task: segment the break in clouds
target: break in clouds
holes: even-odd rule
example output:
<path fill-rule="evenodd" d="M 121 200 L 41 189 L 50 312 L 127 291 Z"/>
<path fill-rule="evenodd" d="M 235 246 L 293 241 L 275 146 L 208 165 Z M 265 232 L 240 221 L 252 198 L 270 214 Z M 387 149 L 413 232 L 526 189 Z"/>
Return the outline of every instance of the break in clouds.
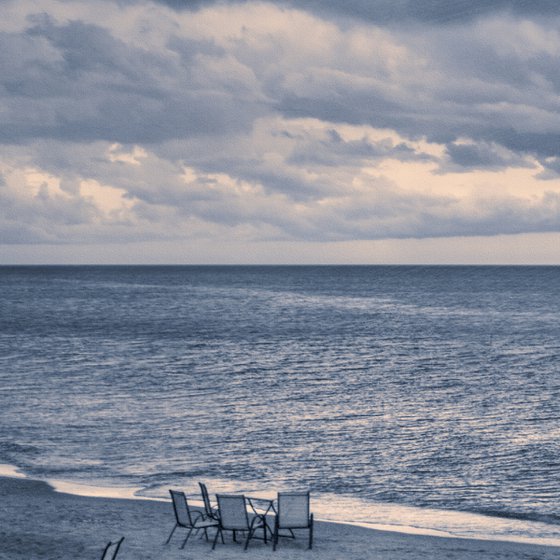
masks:
<path fill-rule="evenodd" d="M 209 239 L 329 241 L 486 235 L 558 231 L 560 227 L 560 9 L 552 2 L 493 1 L 411 2 L 368 1 L 237 2 L 6 0 L 0 3 L 0 237 L 4 243 L 110 242 L 167 239 Z"/>

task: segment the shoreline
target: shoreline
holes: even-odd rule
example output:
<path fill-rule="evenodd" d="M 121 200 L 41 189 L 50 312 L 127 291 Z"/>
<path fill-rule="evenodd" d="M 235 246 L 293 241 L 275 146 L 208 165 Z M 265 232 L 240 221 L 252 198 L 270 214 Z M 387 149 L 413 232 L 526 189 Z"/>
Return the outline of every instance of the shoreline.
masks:
<path fill-rule="evenodd" d="M 153 499 L 92 497 L 79 496 L 56 491 L 47 482 L 18 477 L 1 477 L 0 482 L 0 560 L 14 560 L 52 558 L 63 559 L 96 558 L 108 540 L 125 536 L 125 541 L 119 559 L 199 559 L 210 553 L 210 544 L 200 539 L 191 540 L 184 551 L 177 548 L 181 542 L 179 536 L 168 546 L 163 545 L 173 524 L 172 503 Z M 546 560 L 558 558 L 560 547 L 544 545 L 424 535 L 416 535 L 317 520 L 313 551 L 306 550 L 305 538 L 282 541 L 274 555 L 270 546 L 260 541 L 252 541 L 246 553 L 240 545 L 226 541 L 226 545 L 219 544 L 212 554 L 216 559 L 275 558 L 281 560 L 359 558 L 370 560 L 386 559 L 407 560 L 429 558 L 436 560 L 451 558 L 462 560 L 473 558 L 487 559 L 505 557 L 516 560 L 530 557 Z"/>
<path fill-rule="evenodd" d="M 503 517 L 498 517 L 466 512 L 420 508 L 412 506 L 380 503 L 374 504 L 354 498 L 350 500 L 341 496 L 329 495 L 322 495 L 312 501 L 312 509 L 315 515 L 315 520 L 376 530 L 415 535 L 528 544 L 560 547 L 560 526 L 543 522 Z M 0 477 L 11 477 L 45 482 L 56 492 L 83 497 L 156 501 L 165 503 L 169 501 L 167 490 L 149 495 L 143 487 L 102 486 L 98 484 L 65 480 L 30 477 L 12 464 L 0 463 Z M 223 492 L 255 495 L 253 489 L 240 487 L 222 480 L 216 481 L 208 479 L 207 483 Z M 193 505 L 202 507 L 202 503 L 196 483 L 193 488 L 183 488 Z M 267 497 L 273 496 L 270 492 L 264 492 Z M 262 491 L 257 490 L 257 495 L 263 495 Z M 534 532 L 529 535 L 529 528 Z"/>

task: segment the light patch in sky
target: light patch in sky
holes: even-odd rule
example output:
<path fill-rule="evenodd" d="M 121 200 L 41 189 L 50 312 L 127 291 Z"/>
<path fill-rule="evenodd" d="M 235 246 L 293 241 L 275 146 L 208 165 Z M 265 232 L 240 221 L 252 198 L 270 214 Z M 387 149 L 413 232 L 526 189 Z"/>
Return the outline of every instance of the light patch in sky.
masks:
<path fill-rule="evenodd" d="M 49 174 L 33 168 L 22 169 L 21 178 L 27 188 L 23 190 L 22 194 L 27 192 L 28 196 L 36 198 L 45 197 L 45 198 L 56 197 L 68 197 L 69 195 L 61 189 L 60 184 L 61 184 L 60 179 Z M 17 180 L 19 173 L 16 173 L 15 178 Z"/>
<path fill-rule="evenodd" d="M 108 185 L 100 185 L 97 181 L 89 180 L 80 181 L 80 192 L 83 197 L 94 204 L 98 209 L 106 215 L 111 215 L 117 219 L 121 218 L 134 206 L 134 201 L 129 198 L 125 198 L 126 191 L 122 189 L 113 187 Z"/>
<path fill-rule="evenodd" d="M 115 143 L 110 146 L 108 152 L 108 159 L 112 162 L 116 162 L 127 163 L 133 165 L 141 165 L 141 160 L 147 157 L 147 153 L 145 149 L 139 146 L 135 146 L 129 151 L 124 150 L 122 144 Z"/>

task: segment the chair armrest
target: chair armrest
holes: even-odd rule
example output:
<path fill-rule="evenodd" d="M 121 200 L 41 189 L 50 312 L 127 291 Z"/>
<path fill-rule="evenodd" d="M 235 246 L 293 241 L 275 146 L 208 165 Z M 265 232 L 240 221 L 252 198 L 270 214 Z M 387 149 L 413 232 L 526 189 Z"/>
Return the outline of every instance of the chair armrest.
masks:
<path fill-rule="evenodd" d="M 265 516 L 263 515 L 255 514 L 253 518 L 250 523 L 250 528 L 253 529 L 257 528 L 264 527 L 266 523 Z"/>
<path fill-rule="evenodd" d="M 197 522 L 199 520 L 204 520 L 205 518 L 205 514 L 199 511 L 191 511 L 192 521 L 193 519 L 193 524 Z"/>

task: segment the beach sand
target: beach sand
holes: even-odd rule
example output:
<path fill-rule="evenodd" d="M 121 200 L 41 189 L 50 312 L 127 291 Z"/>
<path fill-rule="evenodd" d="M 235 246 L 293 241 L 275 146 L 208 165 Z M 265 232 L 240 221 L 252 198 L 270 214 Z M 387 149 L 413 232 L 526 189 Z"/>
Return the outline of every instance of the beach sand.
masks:
<path fill-rule="evenodd" d="M 279 560 L 389 559 L 396 560 L 429 559 L 436 560 L 497 559 L 528 560 L 560 558 L 560 548 L 516 543 L 412 535 L 374 530 L 350 525 L 316 522 L 314 548 L 310 551 L 306 549 L 306 538 L 282 539 L 276 552 L 272 553 L 272 547 L 259 540 L 251 541 L 248 551 L 244 553 L 242 544 L 226 541 L 225 545 L 218 543 L 215 551 L 211 551 L 211 544 L 200 538 L 191 539 L 184 550 L 179 549 L 184 532 L 178 529 L 170 545 L 163 545 L 174 523 L 171 503 L 148 500 L 134 500 L 84 497 L 55 492 L 47 483 L 32 480 L 0 477 L 0 560 L 65 559 L 98 559 L 106 542 L 124 535 L 125 539 L 118 560 L 166 559 L 171 560 L 202 559 L 207 557 L 217 560 L 254 560 L 268 558 Z"/>

